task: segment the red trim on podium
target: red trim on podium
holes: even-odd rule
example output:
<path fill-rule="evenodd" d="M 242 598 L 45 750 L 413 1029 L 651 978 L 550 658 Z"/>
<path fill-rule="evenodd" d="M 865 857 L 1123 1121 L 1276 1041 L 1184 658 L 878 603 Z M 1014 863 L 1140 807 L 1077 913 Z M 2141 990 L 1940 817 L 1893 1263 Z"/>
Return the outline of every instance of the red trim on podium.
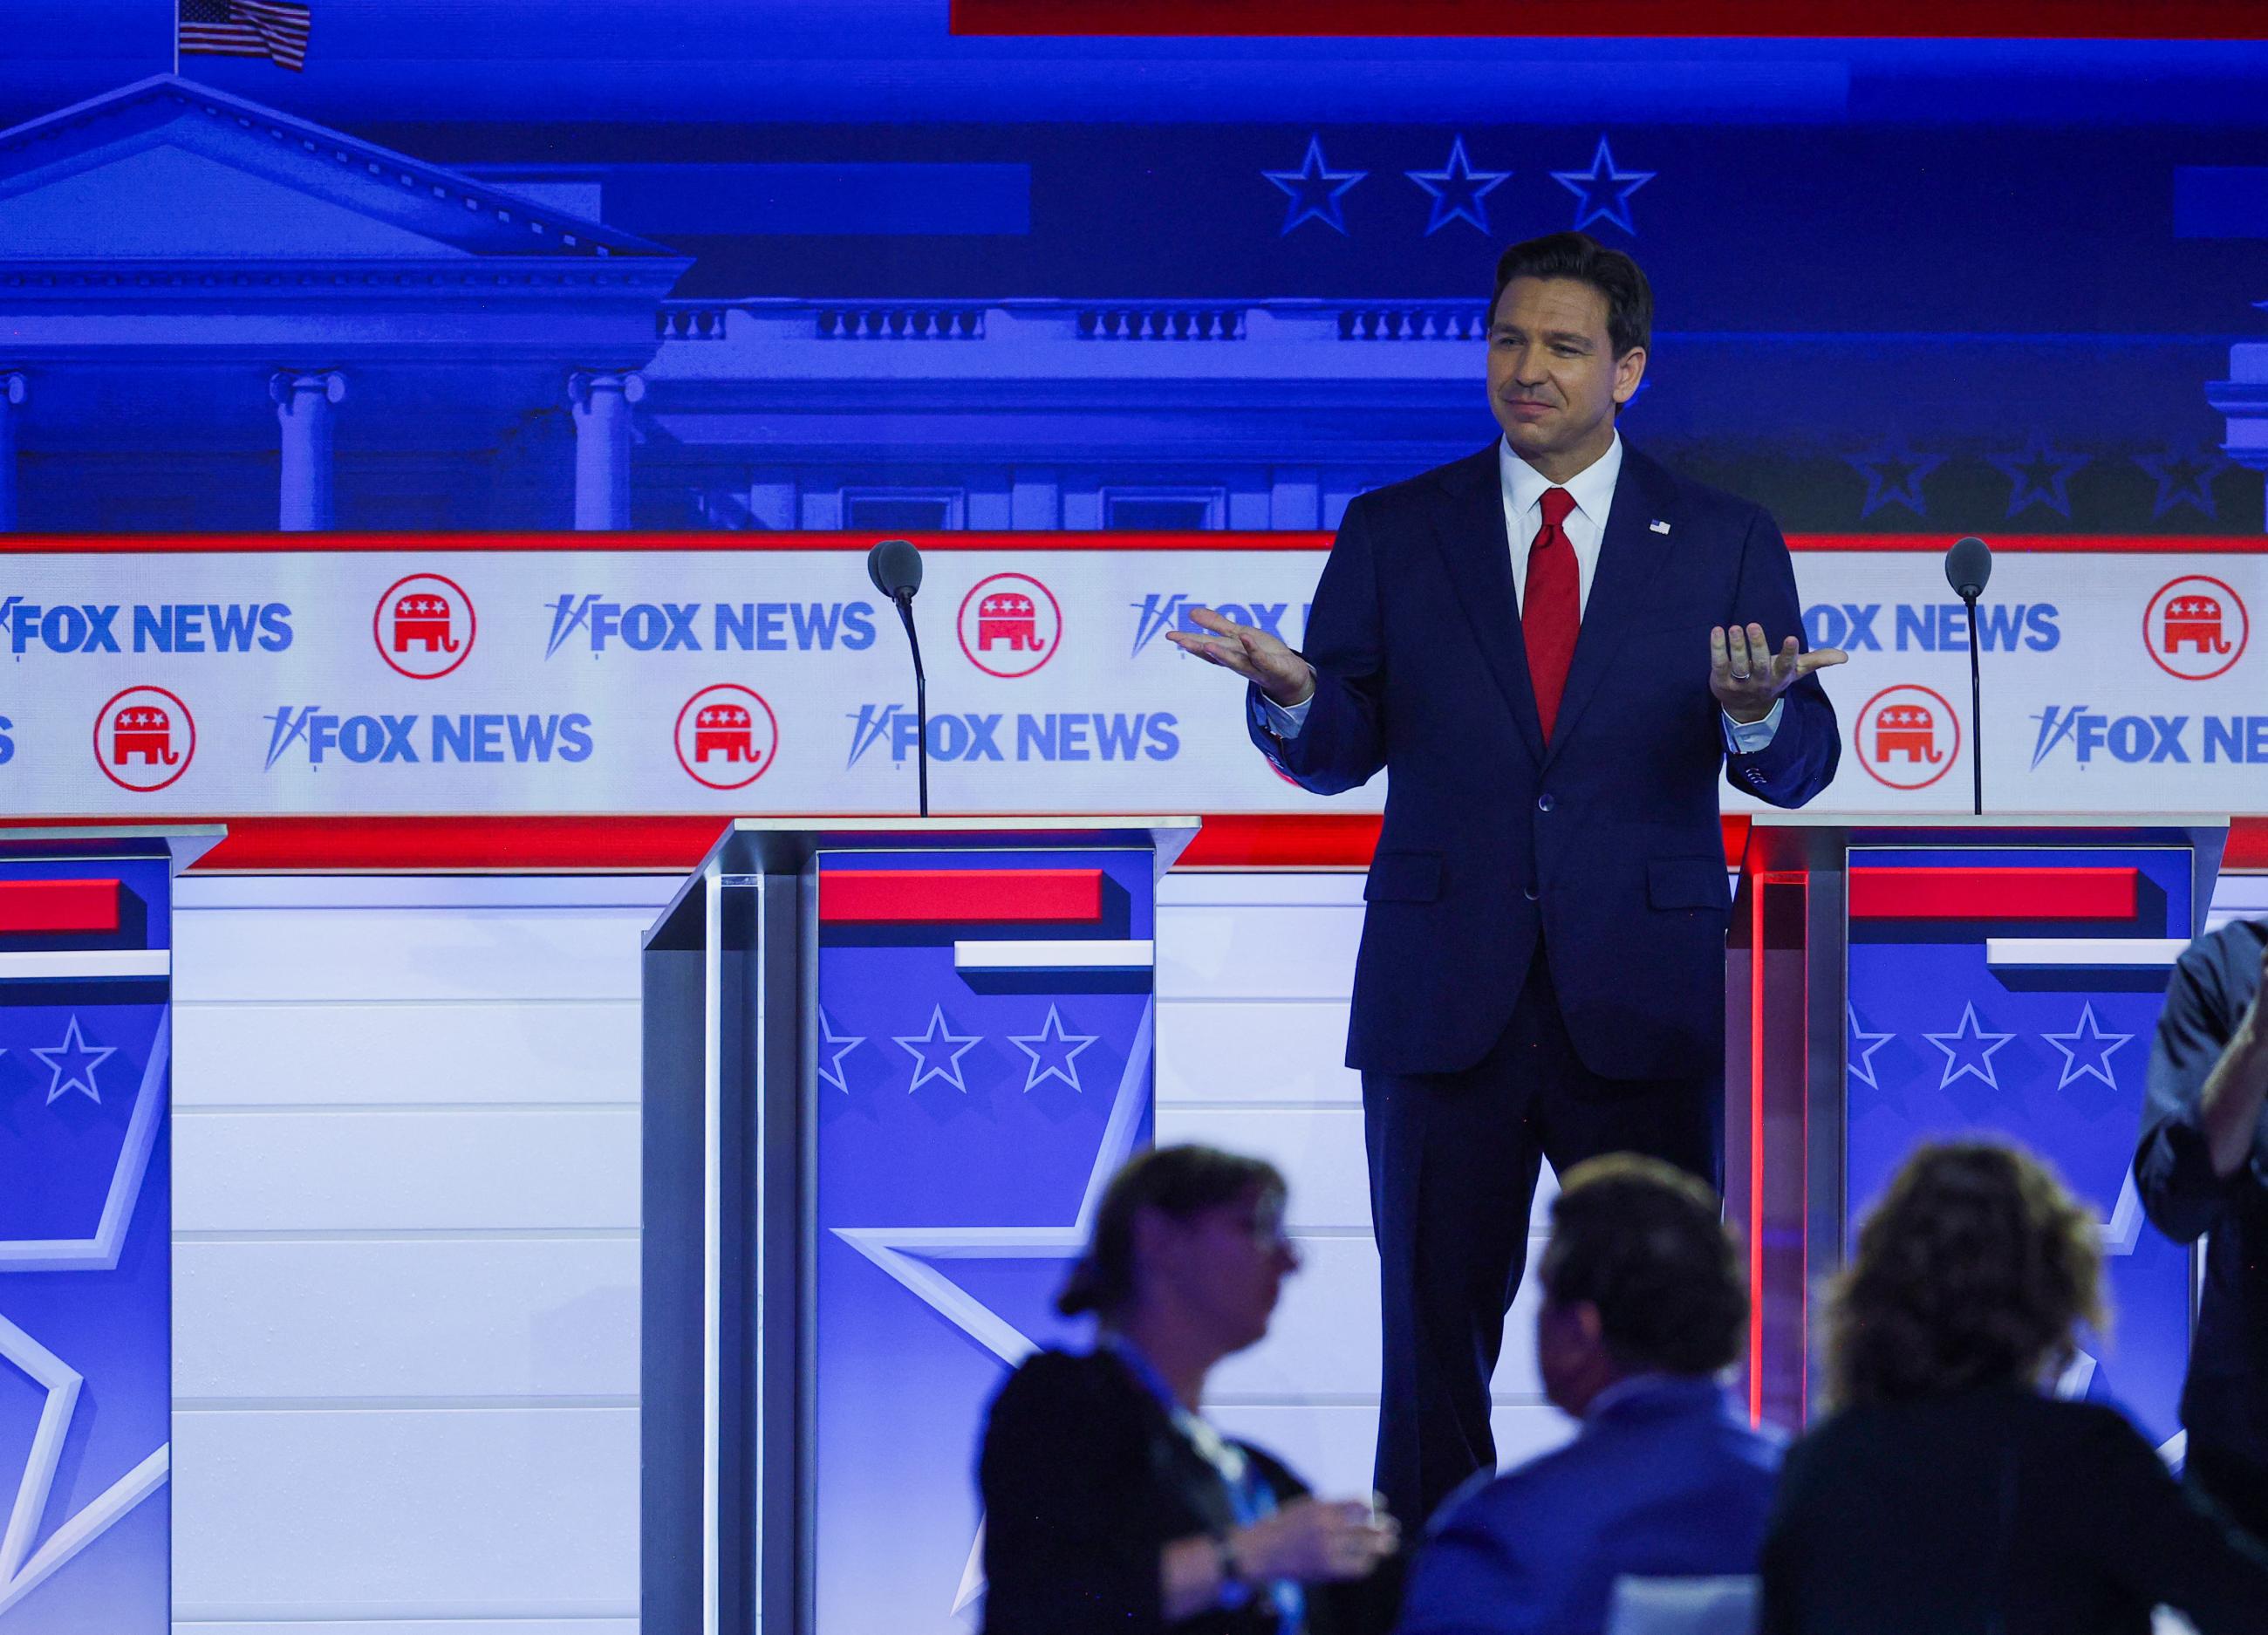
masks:
<path fill-rule="evenodd" d="M 1852 867 L 1849 873 L 1848 913 L 1852 919 L 2067 920 L 2129 919 L 2138 911 L 2139 871 L 2130 867 Z"/>
<path fill-rule="evenodd" d="M 66 933 L 107 933 L 119 930 L 121 881 L 114 878 L 0 880 L 0 936 Z"/>
<path fill-rule="evenodd" d="M 433 873 L 684 872 L 697 864 L 722 833 L 727 820 L 724 814 L 665 814 L 620 815 L 586 814 L 544 816 L 244 816 L 166 814 L 166 823 L 225 823 L 228 835 L 192 866 L 195 873 L 385 872 Z M 1175 865 L 1178 869 L 1366 869 L 1377 843 L 1381 821 L 1378 814 L 1309 813 L 1211 815 Z M 2268 873 L 2268 816 L 2233 819 L 2223 869 Z M 1727 868 L 1739 867 L 1751 820 L 1737 813 L 1721 819 Z M 18 820 L 14 827 L 60 828 L 118 825 L 119 815 Z"/>
<path fill-rule="evenodd" d="M 879 870 L 837 868 L 821 872 L 818 915 L 821 923 L 890 924 L 985 922 L 1090 924 L 1101 918 L 1103 874 L 1100 869 L 1053 869 Z"/>

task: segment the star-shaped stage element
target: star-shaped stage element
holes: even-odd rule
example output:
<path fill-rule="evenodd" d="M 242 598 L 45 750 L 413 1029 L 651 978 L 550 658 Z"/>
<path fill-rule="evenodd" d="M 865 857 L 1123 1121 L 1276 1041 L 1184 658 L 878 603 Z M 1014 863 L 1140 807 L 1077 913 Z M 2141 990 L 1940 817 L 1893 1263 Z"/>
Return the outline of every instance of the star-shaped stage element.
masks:
<path fill-rule="evenodd" d="M 161 1010 L 129 1117 L 126 1135 L 106 1190 L 101 1212 L 92 1235 L 84 1238 L 0 1240 L 0 1272 L 13 1270 L 112 1270 L 117 1266 L 165 1108 L 170 1046 L 169 1013 Z"/>
<path fill-rule="evenodd" d="M 50 1105 L 68 1091 L 77 1089 L 99 1105 L 100 1099 L 93 1072 L 116 1048 L 89 1046 L 85 1041 L 76 1014 L 70 1016 L 63 1042 L 52 1048 L 32 1047 L 30 1052 L 51 1070 L 52 1079 L 47 1100 Z"/>
<path fill-rule="evenodd" d="M 2159 453 L 2136 455 L 2133 461 L 2158 485 L 2152 512 L 2155 521 L 2182 504 L 2192 505 L 2210 519 L 2217 515 L 2217 505 L 2212 485 L 2214 479 L 2233 463 L 2216 453 L 2208 455 L 2191 445 Z"/>
<path fill-rule="evenodd" d="M 1874 1054 L 1896 1035 L 1889 1032 L 1871 1032 L 1861 1027 L 1853 1006 L 1846 1005 L 1850 1039 L 1846 1070 L 1848 1078 L 1876 1090 L 1881 1088 L 1871 1064 Z"/>
<path fill-rule="evenodd" d="M 1995 1053 L 2017 1035 L 2013 1033 L 1993 1033 L 1982 1030 L 1972 1003 L 1965 1005 L 1961 1024 L 1953 1033 L 1923 1035 L 1943 1052 L 1948 1059 L 1940 1088 L 1944 1090 L 1962 1076 L 1972 1075 L 1996 1091 L 1999 1087 L 1992 1059 Z"/>
<path fill-rule="evenodd" d="M 1911 451 L 1902 433 L 1863 454 L 1845 457 L 1847 462 L 1863 476 L 1868 487 L 1860 512 L 1862 520 L 1887 505 L 1904 505 L 1918 518 L 1926 516 L 1926 503 L 1920 486 L 1925 479 L 1946 460 L 1944 455 L 1918 455 Z"/>
<path fill-rule="evenodd" d="M 914 1057 L 917 1066 L 908 1092 L 917 1091 L 924 1083 L 933 1078 L 945 1080 L 964 1094 L 968 1087 L 963 1079 L 960 1058 L 981 1042 L 983 1035 L 953 1035 L 942 1015 L 941 1005 L 933 1005 L 932 1017 L 925 1035 L 893 1037 Z"/>
<path fill-rule="evenodd" d="M 1425 190 L 1432 198 L 1426 236 L 1455 221 L 1464 220 L 1485 234 L 1492 232 L 1483 199 L 1514 173 L 1476 171 L 1471 167 L 1462 136 L 1457 135 L 1441 171 L 1404 173 L 1408 179 Z"/>
<path fill-rule="evenodd" d="M 1028 1093 L 1049 1079 L 1059 1079 L 1077 1092 L 1082 1092 L 1075 1064 L 1076 1057 L 1097 1041 L 1098 1035 L 1071 1035 L 1065 1033 L 1057 1007 L 1051 1005 L 1041 1032 L 1035 1035 L 1009 1036 L 1009 1042 L 1023 1050 L 1030 1059 L 1025 1091 Z"/>
<path fill-rule="evenodd" d="M 1307 220 L 1318 220 L 1344 235 L 1346 231 L 1340 198 L 1369 173 L 1364 171 L 1330 172 L 1324 158 L 1318 135 L 1312 135 L 1299 172 L 1263 173 L 1263 177 L 1290 197 L 1281 235 L 1287 235 Z"/>
<path fill-rule="evenodd" d="M 11 1520 L 0 1541 L 0 1616 L 11 1609 L 169 1479 L 170 1444 L 162 1445 L 63 1523 L 51 1529 L 35 1550 L 32 1546 L 47 1511 L 84 1381 L 83 1376 L 11 1322 L 0 1316 L 0 1356 L 45 1391 L 42 1409 L 10 1511 Z"/>
<path fill-rule="evenodd" d="M 2042 431 L 2033 431 L 2024 450 L 2019 453 L 1987 456 L 1988 461 L 2011 480 L 2012 490 L 2007 514 L 2011 519 L 2033 504 L 2044 504 L 2068 519 L 2071 507 L 2066 486 L 2069 479 L 2090 463 L 2088 456 L 2052 450 Z"/>
<path fill-rule="evenodd" d="M 1594 220 L 1606 219 L 1634 237 L 1637 232 L 1627 205 L 1630 195 L 1653 178 L 1657 173 L 1616 170 L 1606 136 L 1601 136 L 1589 172 L 1552 172 L 1553 179 L 1579 199 L 1573 228 L 1580 231 Z"/>
<path fill-rule="evenodd" d="M 1142 1126 L 1154 1030 L 1155 1000 L 1145 1002 L 1076 1217 L 1061 1226 L 835 1227 L 837 1236 L 1012 1369 L 1038 1349 L 1035 1342 L 975 1296 L 944 1276 L 934 1262 L 955 1259 L 1072 1259 L 1085 1248 L 1106 1188 L 1130 1155 Z M 952 1609 L 957 1616 L 983 1594 L 981 1524 Z"/>
<path fill-rule="evenodd" d="M 816 1070 L 819 1080 L 848 1094 L 849 1089 L 843 1070 L 843 1059 L 850 1050 L 865 1042 L 865 1037 L 836 1034 L 823 1007 L 819 1012 L 821 1031 L 819 1055 L 822 1058 Z"/>
<path fill-rule="evenodd" d="M 2041 1036 L 2062 1053 L 2064 1062 L 2057 1086 L 2059 1091 L 2078 1078 L 2093 1077 L 2114 1090 L 2117 1088 L 2108 1058 L 2113 1050 L 2132 1040 L 2132 1035 L 2102 1032 L 2094 1016 L 2091 1003 L 2083 1003 L 2081 1018 L 2073 1030 L 2064 1034 L 2044 1033 Z"/>

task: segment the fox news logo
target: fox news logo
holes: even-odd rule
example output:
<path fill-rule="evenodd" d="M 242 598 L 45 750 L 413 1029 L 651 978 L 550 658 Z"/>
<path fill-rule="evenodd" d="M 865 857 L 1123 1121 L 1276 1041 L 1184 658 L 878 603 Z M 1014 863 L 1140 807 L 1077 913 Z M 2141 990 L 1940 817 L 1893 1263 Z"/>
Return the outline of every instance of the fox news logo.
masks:
<path fill-rule="evenodd" d="M 1142 602 L 1130 605 L 1138 615 L 1130 656 L 1138 656 L 1168 630 L 1203 633 L 1189 615 L 1194 609 L 1204 607 L 1232 622 L 1261 630 L 1296 647 L 1297 636 L 1284 627 L 1292 604 L 1287 601 L 1205 601 L 1179 591 L 1172 593 L 1147 594 Z M 1303 631 L 1312 604 L 1300 604 L 1300 627 Z"/>
<path fill-rule="evenodd" d="M 338 759 L 353 764 L 511 763 L 581 762 L 589 759 L 593 750 L 591 717 L 579 712 L 541 714 L 471 713 L 435 715 L 375 713 L 342 715 L 316 705 L 285 705 L 261 718 L 271 725 L 271 735 L 262 770 L 270 770 L 290 753 L 314 770 Z"/>
<path fill-rule="evenodd" d="M 2249 638 L 2249 618 L 2242 598 L 2228 584 L 2207 576 L 2189 575 L 2170 581 L 2158 589 L 2146 608 L 2143 622 L 2145 646 L 2154 664 L 2168 674 L 2186 681 L 2208 681 L 2231 669 L 2242 656 Z"/>
<path fill-rule="evenodd" d="M 1169 712 L 1057 712 L 1018 714 L 963 712 L 932 715 L 928 723 L 928 748 L 931 759 L 953 762 L 1160 762 L 1174 759 L 1180 749 L 1177 717 Z M 890 760 L 900 764 L 915 755 L 919 737 L 918 717 L 902 704 L 865 704 L 850 718 L 853 725 L 846 767 L 855 766 L 873 747 L 887 744 Z"/>
<path fill-rule="evenodd" d="M 778 737 L 777 720 L 762 696 L 738 684 L 718 684 L 697 692 L 681 707 L 674 729 L 676 753 L 681 767 L 690 777 L 710 788 L 722 791 L 743 788 L 768 771 L 777 758 Z"/>
<path fill-rule="evenodd" d="M 1918 790 L 1935 784 L 1956 763 L 1962 743 L 1960 718 L 1948 701 L 1930 689 L 1913 684 L 1900 684 L 1880 691 L 1862 706 L 1853 725 L 1853 739 L 1859 764 L 1879 783 L 1900 790 Z"/>
<path fill-rule="evenodd" d="M 401 578 L 381 593 L 373 614 L 373 635 L 381 659 L 394 670 L 414 680 L 437 679 L 456 670 L 469 655 L 477 630 L 471 598 L 454 581 L 436 574 L 416 574 Z"/>
<path fill-rule="evenodd" d="M 2268 764 L 2268 715 L 2112 714 L 2095 711 L 2085 704 L 2060 706 L 2051 704 L 2032 718 L 2039 725 L 2030 767 L 2036 770 L 2053 754 L 2068 748 L 2075 763 L 2085 768 L 2102 757 L 2124 764 Z"/>
<path fill-rule="evenodd" d="M 597 656 L 615 644 L 642 653 L 659 652 L 755 652 L 864 651 L 876 640 L 873 606 L 866 602 L 619 602 L 598 593 L 566 593 L 549 605 L 553 617 L 545 654 L 547 659 L 572 641 Z"/>
<path fill-rule="evenodd" d="M 1890 605 L 1887 622 L 1885 604 L 1824 603 L 1808 607 L 1802 615 L 1806 637 L 1813 648 L 1831 647 L 1848 652 L 1968 652 L 1972 637 L 1968 608 L 1957 602 Z M 1980 605 L 1977 610 L 1975 637 L 1983 652 L 2053 651 L 2060 643 L 2059 608 L 2052 603 Z"/>
<path fill-rule="evenodd" d="M 99 710 L 93 730 L 93 749 L 99 769 L 114 784 L 136 792 L 153 792 L 169 786 L 187 772 L 194 755 L 196 739 L 195 722 L 186 702 L 164 689 L 144 686 L 127 689 L 116 694 Z"/>
<path fill-rule="evenodd" d="M 180 653 L 283 652 L 292 644 L 291 608 L 283 603 L 225 604 L 134 604 L 127 629 L 120 629 L 124 605 L 76 602 L 47 606 L 11 594 L 0 602 L 0 630 L 13 655 L 20 658 L 33 648 L 57 654 L 122 652 L 129 644 L 134 652 Z"/>
<path fill-rule="evenodd" d="M 1035 578 L 1019 573 L 999 573 L 980 581 L 964 598 L 957 616 L 958 634 L 965 654 L 980 671 L 997 677 L 1012 679 L 1032 674 L 1049 661 L 1059 648 L 1064 628 L 1060 608 L 1048 588 Z"/>

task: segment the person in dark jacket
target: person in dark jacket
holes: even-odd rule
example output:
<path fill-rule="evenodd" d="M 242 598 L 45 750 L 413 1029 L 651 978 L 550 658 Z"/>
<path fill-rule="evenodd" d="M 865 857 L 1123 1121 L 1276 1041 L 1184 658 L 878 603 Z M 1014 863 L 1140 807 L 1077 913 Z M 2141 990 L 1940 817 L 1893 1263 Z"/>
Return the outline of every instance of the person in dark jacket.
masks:
<path fill-rule="evenodd" d="M 2006 1145 L 1966 1141 L 1922 1147 L 1908 1160 L 1860 1231 L 1855 1259 L 1833 1297 L 1827 1344 L 1835 1411 L 1789 1452 L 1763 1556 L 1763 1635 L 2147 1635 L 2157 1604 L 2179 1609 L 2206 1635 L 2268 1631 L 2268 1553 L 2190 1504 L 2151 1445 L 2115 1409 L 2053 1398 L 2040 1388 L 2072 1358 L 2078 1322 L 2102 1323 L 2100 1227 L 2041 1161 Z"/>
<path fill-rule="evenodd" d="M 2183 1477 L 2192 1491 L 2257 1538 L 2268 1540 L 2268 1127 L 2261 1115 L 2268 1090 L 2268 1013 L 2260 996 L 2268 954 L 2268 920 L 2238 920 L 2195 940 L 2176 964 L 2153 1045 L 2143 1131 L 2133 1171 L 2150 1221 L 2178 1242 L 2207 1235 L 2204 1286 L 2181 1412 L 2187 1436 Z"/>
<path fill-rule="evenodd" d="M 1739 1357 L 1749 1307 L 1739 1249 L 1711 1189 L 1666 1163 L 1633 1154 L 1609 1154 L 1572 1167 L 1552 1208 L 1552 1233 L 1539 1270 L 1545 1294 L 1537 1319 L 1537 1359 L 1545 1394 L 1582 1425 L 1575 1440 L 1500 1476 L 1477 1476 L 1445 1504 L 1415 1562 L 1400 1635 L 1601 1635 L 1618 1578 L 1744 1576 L 1754 1572 L 1779 1462 L 1779 1444 L 1733 1413 L 1716 1376 Z"/>
<path fill-rule="evenodd" d="M 1199 1411 L 1206 1374 L 1216 1363 L 1263 1338 L 1284 1279 L 1299 1263 L 1281 1229 L 1285 1183 L 1270 1165 L 1201 1146 L 1162 1147 L 1134 1160 L 1115 1178 L 1095 1215 L 1090 1246 L 1057 1302 L 1064 1315 L 1098 1314 L 1100 1343 L 1086 1356 L 1042 1350 L 1014 1372 L 989 1409 L 977 1475 L 984 1508 L 985 1635 L 1365 1635 L 1391 1618 L 1364 1583 L 1396 1547 L 1395 1525 L 1366 1499 L 1320 1501 L 1278 1460 L 1218 1432 Z"/>

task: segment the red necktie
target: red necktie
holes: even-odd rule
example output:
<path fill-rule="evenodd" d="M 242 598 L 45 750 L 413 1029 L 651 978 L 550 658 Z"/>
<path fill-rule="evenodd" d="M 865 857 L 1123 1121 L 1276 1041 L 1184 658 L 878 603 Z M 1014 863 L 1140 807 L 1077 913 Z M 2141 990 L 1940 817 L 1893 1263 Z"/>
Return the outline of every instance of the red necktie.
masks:
<path fill-rule="evenodd" d="M 1563 522 L 1576 504 L 1570 491 L 1553 486 L 1541 497 L 1543 523 L 1528 552 L 1521 607 L 1521 623 L 1532 685 L 1545 740 L 1551 735 L 1576 643 L 1580 618 L 1579 568 Z"/>

